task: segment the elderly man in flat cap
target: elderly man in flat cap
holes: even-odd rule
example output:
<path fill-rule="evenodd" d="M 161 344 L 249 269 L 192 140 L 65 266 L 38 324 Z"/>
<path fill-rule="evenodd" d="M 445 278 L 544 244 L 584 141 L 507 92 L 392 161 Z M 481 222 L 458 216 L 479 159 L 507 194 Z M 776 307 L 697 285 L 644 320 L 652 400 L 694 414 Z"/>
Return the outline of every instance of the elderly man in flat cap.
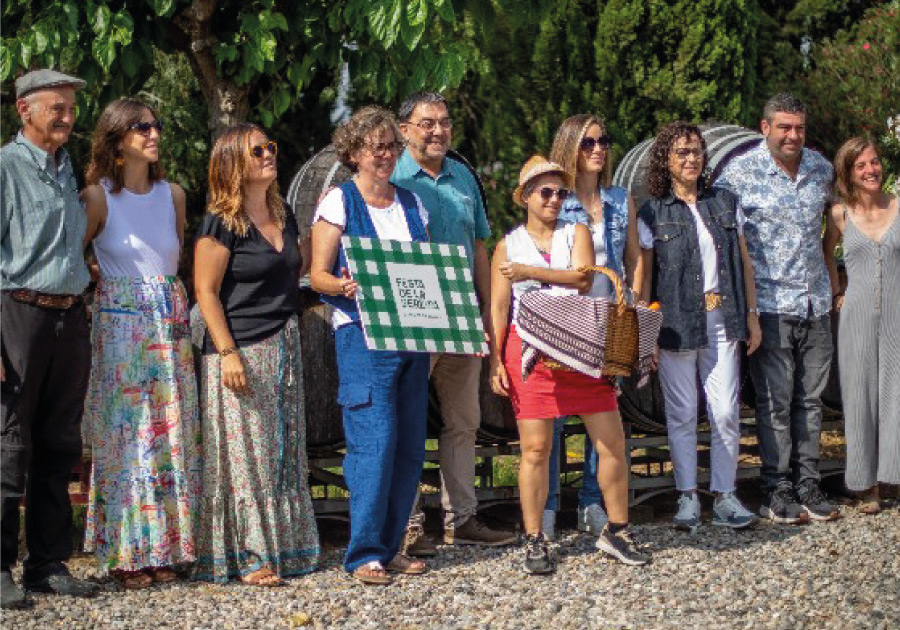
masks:
<path fill-rule="evenodd" d="M 68 494 L 69 476 L 81 453 L 80 424 L 90 368 L 90 348 L 88 326 L 82 295 L 90 279 L 83 255 L 86 217 L 79 199 L 73 168 L 64 149 L 76 117 L 75 92 L 85 84 L 82 80 L 50 70 L 36 70 L 16 80 L 16 107 L 24 126 L 15 138 L 0 150 L 0 288 L 2 292 L 0 346 L 2 354 L 2 464 L 0 468 L 0 501 L 3 510 L 0 525 L 0 596 L 3 608 L 25 607 L 30 603 L 24 590 L 14 583 L 10 572 L 17 559 L 21 499 L 25 495 L 25 527 L 27 554 L 24 560 L 23 586 L 26 590 L 87 597 L 94 593 L 95 585 L 72 577 L 64 563 L 72 552 L 72 512 Z"/>

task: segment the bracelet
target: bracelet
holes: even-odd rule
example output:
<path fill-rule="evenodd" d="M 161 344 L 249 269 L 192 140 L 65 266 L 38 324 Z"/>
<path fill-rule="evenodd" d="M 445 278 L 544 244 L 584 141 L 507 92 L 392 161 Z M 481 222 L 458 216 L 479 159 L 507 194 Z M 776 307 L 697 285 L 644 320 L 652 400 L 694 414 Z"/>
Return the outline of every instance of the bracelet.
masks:
<path fill-rule="evenodd" d="M 747 312 L 749 313 L 747 314 L 752 314 L 759 315 L 760 313 L 759 309 L 757 308 L 748 308 Z"/>
<path fill-rule="evenodd" d="M 232 354 L 237 353 L 238 351 L 237 347 L 233 346 L 232 346 L 219 351 L 219 353 L 220 357 L 224 358 L 225 357 Z"/>

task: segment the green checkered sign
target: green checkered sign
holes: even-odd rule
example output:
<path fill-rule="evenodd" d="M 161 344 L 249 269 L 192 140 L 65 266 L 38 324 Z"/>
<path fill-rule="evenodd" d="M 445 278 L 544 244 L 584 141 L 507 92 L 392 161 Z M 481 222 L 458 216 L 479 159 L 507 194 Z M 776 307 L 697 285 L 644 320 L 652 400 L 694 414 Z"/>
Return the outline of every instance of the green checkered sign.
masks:
<path fill-rule="evenodd" d="M 342 241 L 351 276 L 359 284 L 357 300 L 368 349 L 381 350 L 475 354 L 488 352 L 469 262 L 462 246 L 417 242 L 408 242 L 344 236 Z"/>

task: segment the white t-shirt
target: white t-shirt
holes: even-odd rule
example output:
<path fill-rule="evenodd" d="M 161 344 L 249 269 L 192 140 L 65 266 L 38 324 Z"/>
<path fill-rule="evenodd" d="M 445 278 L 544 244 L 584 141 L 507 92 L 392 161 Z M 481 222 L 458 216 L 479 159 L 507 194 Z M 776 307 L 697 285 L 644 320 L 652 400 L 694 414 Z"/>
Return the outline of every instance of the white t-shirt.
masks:
<path fill-rule="evenodd" d="M 718 261 L 716 248 L 714 240 L 698 212 L 696 203 L 687 204 L 692 213 L 696 227 L 698 237 L 703 277 L 703 293 L 718 292 Z M 653 235 L 650 229 L 640 217 L 637 222 L 641 249 L 653 249 Z M 742 209 L 739 205 L 735 213 L 738 235 L 743 234 L 743 225 L 747 222 Z"/>
<path fill-rule="evenodd" d="M 367 204 L 367 208 L 375 228 L 378 238 L 385 240 L 412 241 L 405 215 L 399 199 L 396 194 L 390 207 L 380 208 Z M 314 224 L 321 219 L 342 228 L 346 227 L 346 214 L 343 197 L 343 191 L 339 188 L 335 188 L 324 197 L 316 209 L 312 222 Z M 335 308 L 332 317 L 332 325 L 334 329 L 351 322 L 350 316 L 340 309 Z M 428 212 L 422 205 L 420 198 L 413 193 L 423 225 L 427 227 L 428 223 Z"/>

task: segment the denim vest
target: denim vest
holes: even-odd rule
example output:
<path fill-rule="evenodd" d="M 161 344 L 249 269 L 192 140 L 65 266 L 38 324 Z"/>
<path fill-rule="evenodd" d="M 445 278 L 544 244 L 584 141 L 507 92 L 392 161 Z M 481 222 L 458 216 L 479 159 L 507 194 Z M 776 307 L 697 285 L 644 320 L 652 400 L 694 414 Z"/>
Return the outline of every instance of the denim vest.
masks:
<path fill-rule="evenodd" d="M 625 188 L 617 186 L 606 188 L 601 186 L 600 191 L 603 204 L 603 211 L 605 246 L 607 257 L 607 266 L 624 279 L 624 255 L 627 238 L 628 224 L 628 194 Z M 578 200 L 575 195 L 571 195 L 563 204 L 558 218 L 571 222 L 584 224 L 590 228 L 591 219 L 587 211 Z"/>
<path fill-rule="evenodd" d="M 654 256 L 652 296 L 661 303 L 663 319 L 659 340 L 659 347 L 668 350 L 691 350 L 708 347 L 709 341 L 707 337 L 702 265 L 699 250 L 699 240 L 692 212 L 685 203 L 671 194 L 661 198 L 651 198 L 641 208 L 637 216 L 650 228 L 654 238 L 653 247 Z M 698 212 L 716 244 L 719 288 L 726 331 L 728 341 L 738 341 L 747 339 L 746 314 L 746 299 L 736 216 L 737 198 L 725 189 L 714 188 L 699 191 L 697 203 Z"/>
<path fill-rule="evenodd" d="M 379 239 L 378 235 L 364 200 L 356 184 L 351 180 L 341 185 L 346 216 L 344 235 Z M 402 206 L 412 241 L 428 241 L 428 233 L 420 217 L 415 197 L 411 192 L 395 185 L 396 194 Z M 332 295 L 320 294 L 320 300 L 346 313 L 353 322 L 358 322 L 360 317 L 356 301 L 340 295 Z M 340 278 L 342 268 L 349 267 L 343 247 L 341 244 L 331 274 Z"/>

